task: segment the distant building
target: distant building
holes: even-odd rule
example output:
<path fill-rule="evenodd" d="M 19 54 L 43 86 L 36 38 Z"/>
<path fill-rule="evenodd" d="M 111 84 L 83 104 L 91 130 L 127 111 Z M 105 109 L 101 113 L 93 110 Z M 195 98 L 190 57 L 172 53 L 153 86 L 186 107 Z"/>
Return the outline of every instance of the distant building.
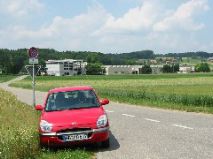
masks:
<path fill-rule="evenodd" d="M 85 68 L 87 64 L 87 63 L 82 60 L 64 59 L 66 60 L 50 60 L 46 61 L 46 67 L 48 76 L 49 75 L 60 76 L 67 75 L 71 75 L 86 74 L 86 70 Z"/>
<path fill-rule="evenodd" d="M 213 57 L 210 57 L 207 59 L 208 61 L 213 63 Z"/>
<path fill-rule="evenodd" d="M 150 65 L 150 66 L 152 70 L 152 74 L 157 74 L 162 73 L 163 67 L 163 65 Z"/>
<path fill-rule="evenodd" d="M 154 59 L 150 60 L 150 64 L 157 64 L 157 60 L 152 60 Z"/>
<path fill-rule="evenodd" d="M 102 67 L 106 68 L 105 69 L 105 74 L 108 75 L 124 74 L 139 74 L 139 68 L 143 67 L 140 65 L 106 65 Z"/>
<path fill-rule="evenodd" d="M 180 66 L 179 69 L 179 73 L 188 73 L 195 72 L 195 67 L 193 66 Z"/>
<path fill-rule="evenodd" d="M 139 74 L 143 73 L 141 71 L 141 67 L 142 69 L 143 65 L 104 65 L 103 68 L 105 68 L 105 74 L 108 75 L 112 75 L 127 74 Z M 149 66 L 152 68 L 152 73 L 156 74 L 162 72 L 162 70 L 163 66 L 161 65 L 153 65 Z"/>

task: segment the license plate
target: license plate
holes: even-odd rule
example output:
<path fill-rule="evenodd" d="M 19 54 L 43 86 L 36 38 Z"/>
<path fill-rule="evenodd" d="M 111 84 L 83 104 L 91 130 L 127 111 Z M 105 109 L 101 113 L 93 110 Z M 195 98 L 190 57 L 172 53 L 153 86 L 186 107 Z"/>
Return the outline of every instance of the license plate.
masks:
<path fill-rule="evenodd" d="M 64 135 L 63 137 L 64 141 L 79 141 L 83 140 L 88 139 L 88 135 L 86 134 L 74 134 L 72 135 Z"/>

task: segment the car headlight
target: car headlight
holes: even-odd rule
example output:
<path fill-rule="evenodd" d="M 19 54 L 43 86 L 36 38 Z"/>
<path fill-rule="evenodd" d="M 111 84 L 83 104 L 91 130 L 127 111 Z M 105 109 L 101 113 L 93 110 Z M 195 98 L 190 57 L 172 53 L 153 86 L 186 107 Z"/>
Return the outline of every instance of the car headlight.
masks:
<path fill-rule="evenodd" d="M 53 125 L 53 124 L 46 122 L 48 121 L 42 120 L 40 122 L 40 127 L 43 132 L 51 132 Z"/>
<path fill-rule="evenodd" d="M 98 118 L 97 123 L 97 124 L 98 129 L 99 127 L 103 127 L 107 125 L 107 117 L 104 113 L 104 115 L 102 115 Z"/>

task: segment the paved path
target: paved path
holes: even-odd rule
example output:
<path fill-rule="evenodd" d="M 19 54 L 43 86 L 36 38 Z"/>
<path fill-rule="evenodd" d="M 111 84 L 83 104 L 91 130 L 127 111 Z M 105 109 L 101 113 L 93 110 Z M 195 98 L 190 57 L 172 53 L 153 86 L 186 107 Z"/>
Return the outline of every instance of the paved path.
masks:
<path fill-rule="evenodd" d="M 111 102 L 111 104 L 105 106 L 105 108 L 108 113 L 111 125 L 111 145 L 110 149 L 102 150 L 98 150 L 97 155 L 97 159 L 181 159 L 213 159 L 213 115 L 193 113 L 165 110 L 145 107 L 141 107 L 132 105 L 115 103 Z M 32 104 L 32 92 L 28 90 L 7 87 L 8 82 L 0 85 L 0 87 L 12 92 L 17 95 L 18 99 L 29 104 Z M 41 92 L 36 92 L 37 98 L 37 103 L 42 103 L 45 93 Z"/>

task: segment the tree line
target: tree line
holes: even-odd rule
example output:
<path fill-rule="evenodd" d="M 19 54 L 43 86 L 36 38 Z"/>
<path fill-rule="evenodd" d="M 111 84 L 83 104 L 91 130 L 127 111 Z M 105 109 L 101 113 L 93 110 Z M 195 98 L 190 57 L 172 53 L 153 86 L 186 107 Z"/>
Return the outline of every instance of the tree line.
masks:
<path fill-rule="evenodd" d="M 97 67 L 99 65 L 133 65 L 138 64 L 137 61 L 139 59 L 153 59 L 157 57 L 169 57 L 167 56 L 174 57 L 188 57 L 188 56 L 192 57 L 196 56 L 204 58 L 213 57 L 213 53 L 199 52 L 181 53 L 165 54 L 156 54 L 151 50 L 146 50 L 127 53 L 111 54 L 113 53 L 104 54 L 100 52 L 82 51 L 59 51 L 52 49 L 39 49 L 39 64 L 45 67 L 45 61 L 52 59 L 56 60 L 67 59 L 82 59 L 90 64 L 94 64 L 94 67 Z M 4 49 L 0 49 L 0 70 L 1 70 L 6 74 L 16 74 L 20 72 L 20 71 L 24 69 L 24 66 L 28 64 L 28 56 L 27 49 L 20 49 L 14 50 Z"/>

